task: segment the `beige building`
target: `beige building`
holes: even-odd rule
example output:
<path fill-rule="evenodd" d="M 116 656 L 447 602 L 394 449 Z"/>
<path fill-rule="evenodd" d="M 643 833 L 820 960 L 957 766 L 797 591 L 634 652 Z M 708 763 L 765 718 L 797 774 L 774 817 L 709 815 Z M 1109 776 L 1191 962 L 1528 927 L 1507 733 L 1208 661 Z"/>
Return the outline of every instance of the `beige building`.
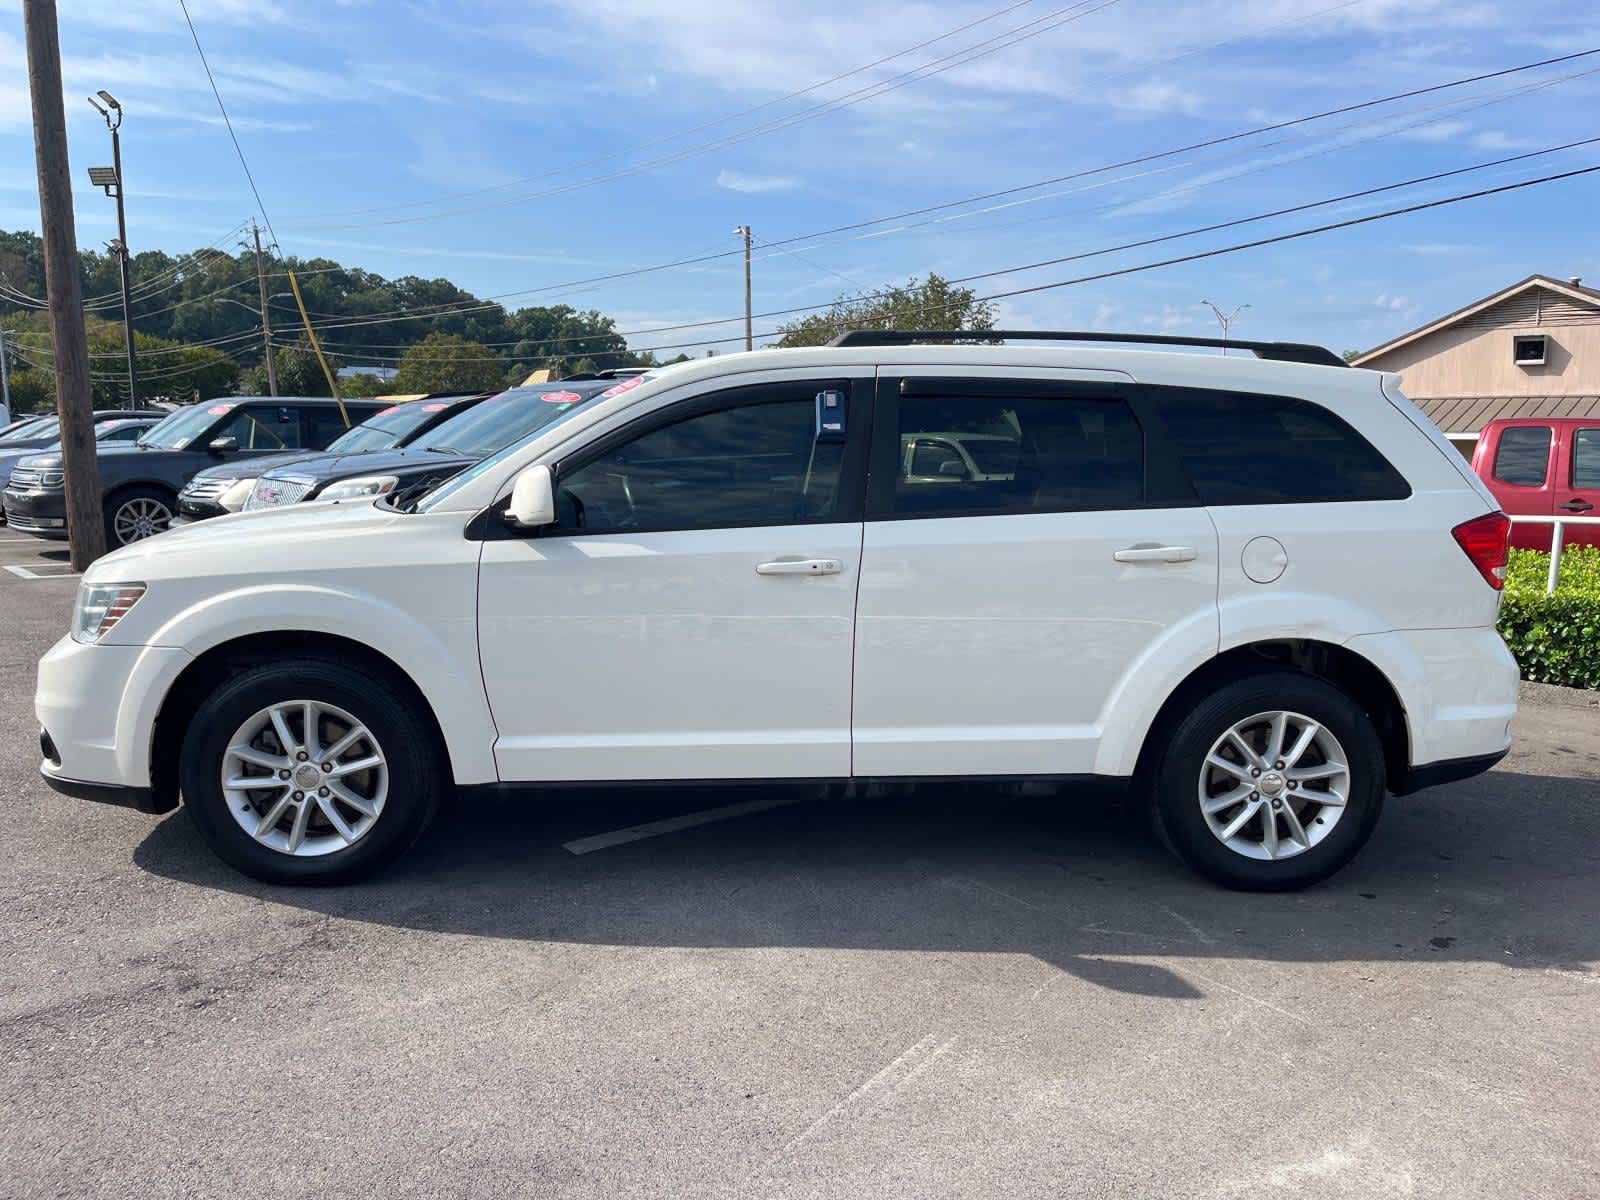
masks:
<path fill-rule="evenodd" d="M 1352 365 L 1401 374 L 1403 391 L 1453 440 L 1467 449 L 1489 419 L 1514 416 L 1600 416 L 1600 290 L 1583 286 L 1580 279 L 1561 280 L 1537 274 L 1353 358 Z"/>

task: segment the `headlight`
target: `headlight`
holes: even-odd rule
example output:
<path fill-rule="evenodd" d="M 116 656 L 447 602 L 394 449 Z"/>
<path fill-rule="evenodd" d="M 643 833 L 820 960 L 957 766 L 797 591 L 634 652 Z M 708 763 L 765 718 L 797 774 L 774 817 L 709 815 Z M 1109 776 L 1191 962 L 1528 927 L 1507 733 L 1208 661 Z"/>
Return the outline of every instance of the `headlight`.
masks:
<path fill-rule="evenodd" d="M 80 585 L 75 602 L 71 634 L 74 640 L 86 644 L 95 644 L 126 615 L 145 593 L 147 587 L 142 583 L 119 583 L 121 584 Z"/>
<path fill-rule="evenodd" d="M 246 478 L 239 480 L 223 490 L 216 499 L 216 503 L 228 512 L 240 512 L 258 480 L 254 478 Z"/>
<path fill-rule="evenodd" d="M 400 480 L 395 475 L 374 475 L 354 478 L 336 483 L 325 489 L 317 499 L 322 500 L 337 500 L 373 497 L 385 494 L 394 489 Z"/>

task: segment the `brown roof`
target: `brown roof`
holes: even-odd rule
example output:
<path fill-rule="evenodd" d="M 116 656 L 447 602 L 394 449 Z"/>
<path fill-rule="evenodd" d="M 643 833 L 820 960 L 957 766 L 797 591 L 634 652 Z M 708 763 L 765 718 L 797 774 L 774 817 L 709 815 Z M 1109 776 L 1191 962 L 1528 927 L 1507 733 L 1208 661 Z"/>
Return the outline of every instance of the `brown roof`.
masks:
<path fill-rule="evenodd" d="M 1478 433 L 1491 420 L 1502 418 L 1545 417 L 1575 417 L 1600 419 L 1600 396 L 1567 396 L 1501 397 L 1446 397 L 1414 400 L 1420 409 L 1445 433 Z"/>
<path fill-rule="evenodd" d="M 1365 366 L 1373 359 L 1427 335 L 1449 326 L 1531 288 L 1542 287 L 1579 302 L 1593 304 L 1600 308 L 1600 290 L 1538 274 L 1534 274 L 1491 295 L 1480 299 L 1360 354 L 1350 360 L 1352 366 Z"/>

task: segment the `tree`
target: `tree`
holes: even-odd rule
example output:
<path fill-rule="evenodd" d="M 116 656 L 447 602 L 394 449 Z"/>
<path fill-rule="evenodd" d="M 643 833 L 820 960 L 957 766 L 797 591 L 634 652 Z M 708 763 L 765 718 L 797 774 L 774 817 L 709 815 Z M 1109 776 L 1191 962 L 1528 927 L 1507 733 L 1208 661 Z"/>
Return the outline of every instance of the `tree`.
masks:
<path fill-rule="evenodd" d="M 37 370 L 27 370 L 10 374 L 9 381 L 12 417 L 55 411 L 56 405 L 52 376 Z"/>
<path fill-rule="evenodd" d="M 392 383 L 372 374 L 358 373 L 344 377 L 339 380 L 341 396 L 362 397 L 371 397 L 393 393 L 395 389 Z"/>
<path fill-rule="evenodd" d="M 184 402 L 232 394 L 241 372 L 237 363 L 226 354 L 213 348 L 192 345 L 135 331 L 135 345 L 139 360 L 139 400 L 143 402 L 160 398 Z M 98 408 L 117 408 L 127 402 L 127 358 L 122 326 L 90 316 L 86 320 L 93 404 Z M 18 353 L 31 369 L 18 376 L 35 376 L 49 398 L 48 404 L 54 404 L 54 382 L 49 335 L 41 314 L 30 313 L 7 319 L 16 325 L 8 331 L 8 342 L 15 342 Z"/>
<path fill-rule="evenodd" d="M 507 365 L 487 347 L 455 334 L 433 333 L 406 351 L 402 357 L 392 387 L 397 393 L 434 393 L 484 391 L 501 387 Z"/>
<path fill-rule="evenodd" d="M 903 286 L 892 286 L 874 293 L 840 296 L 825 313 L 806 316 L 781 326 L 778 347 L 816 346 L 826 344 L 840 333 L 851 329 L 956 329 L 982 331 L 994 328 L 995 310 L 991 303 L 978 300 L 974 289 L 953 287 L 944 279 L 931 271 L 924 282 L 913 277 Z"/>
<path fill-rule="evenodd" d="M 287 396 L 325 397 L 331 395 L 325 374 L 315 354 L 303 337 L 296 345 L 276 349 L 274 357 L 280 395 Z M 269 389 L 265 365 L 259 365 L 246 372 L 242 381 L 245 395 L 268 395 Z M 330 368 L 337 371 L 337 363 L 330 358 Z"/>

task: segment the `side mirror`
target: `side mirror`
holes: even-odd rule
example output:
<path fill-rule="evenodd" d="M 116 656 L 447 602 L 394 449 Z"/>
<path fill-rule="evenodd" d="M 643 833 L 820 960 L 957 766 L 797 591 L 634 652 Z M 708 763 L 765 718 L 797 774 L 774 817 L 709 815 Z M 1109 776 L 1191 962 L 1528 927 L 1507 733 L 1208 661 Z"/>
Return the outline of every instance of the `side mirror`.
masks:
<path fill-rule="evenodd" d="M 209 451 L 215 454 L 224 454 L 237 451 L 239 447 L 237 438 L 230 436 L 225 437 L 219 437 L 211 441 L 208 447 Z"/>
<path fill-rule="evenodd" d="M 556 516 L 552 475 L 549 466 L 535 465 L 525 469 L 516 477 L 505 517 L 508 523 L 524 528 L 535 528 L 553 524 Z"/>

